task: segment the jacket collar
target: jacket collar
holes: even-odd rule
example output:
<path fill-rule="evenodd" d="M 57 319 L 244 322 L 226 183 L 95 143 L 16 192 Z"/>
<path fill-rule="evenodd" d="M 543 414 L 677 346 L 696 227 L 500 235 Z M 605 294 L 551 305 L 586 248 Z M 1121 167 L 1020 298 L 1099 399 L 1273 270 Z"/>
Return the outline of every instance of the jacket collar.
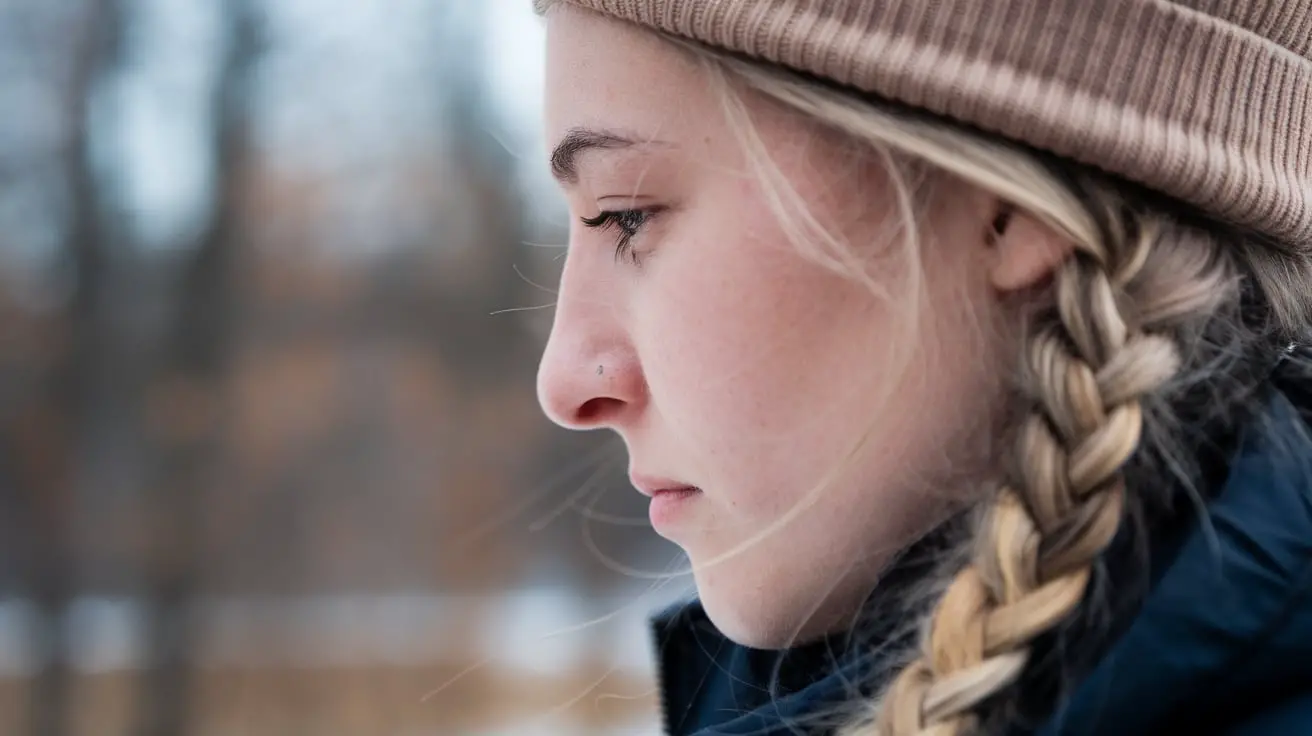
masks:
<path fill-rule="evenodd" d="M 1042 736 L 1158 732 L 1166 723 L 1183 732 L 1218 732 L 1245 718 L 1290 687 L 1312 693 L 1312 446 L 1308 418 L 1312 402 L 1302 404 L 1302 411 L 1282 393 L 1277 393 L 1265 415 L 1249 426 L 1221 493 L 1210 505 L 1205 519 L 1194 524 L 1174 559 L 1158 579 L 1138 615 L 1063 706 L 1036 732 Z"/>

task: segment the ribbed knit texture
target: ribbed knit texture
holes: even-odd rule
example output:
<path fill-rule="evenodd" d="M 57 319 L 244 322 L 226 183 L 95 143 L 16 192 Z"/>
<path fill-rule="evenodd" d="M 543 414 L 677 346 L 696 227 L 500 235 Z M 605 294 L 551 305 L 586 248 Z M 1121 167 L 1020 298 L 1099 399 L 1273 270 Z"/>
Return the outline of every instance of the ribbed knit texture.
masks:
<path fill-rule="evenodd" d="M 1218 218 L 1263 232 L 1292 252 L 1312 254 L 1312 0 L 564 0 L 618 18 L 815 75 L 906 105 L 920 108 L 1107 171 L 1185 201 Z"/>

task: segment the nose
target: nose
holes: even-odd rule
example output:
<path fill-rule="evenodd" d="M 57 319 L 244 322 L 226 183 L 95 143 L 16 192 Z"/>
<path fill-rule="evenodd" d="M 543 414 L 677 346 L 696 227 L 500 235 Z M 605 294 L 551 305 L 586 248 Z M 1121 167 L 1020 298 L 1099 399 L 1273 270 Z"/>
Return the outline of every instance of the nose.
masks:
<path fill-rule="evenodd" d="M 545 414 L 555 423 L 568 429 L 585 430 L 604 428 L 618 429 L 640 411 L 646 399 L 646 385 L 640 362 L 623 322 L 622 312 L 600 294 L 572 295 L 567 284 L 568 274 L 562 281 L 551 333 L 541 359 L 537 379 L 538 400 Z"/>

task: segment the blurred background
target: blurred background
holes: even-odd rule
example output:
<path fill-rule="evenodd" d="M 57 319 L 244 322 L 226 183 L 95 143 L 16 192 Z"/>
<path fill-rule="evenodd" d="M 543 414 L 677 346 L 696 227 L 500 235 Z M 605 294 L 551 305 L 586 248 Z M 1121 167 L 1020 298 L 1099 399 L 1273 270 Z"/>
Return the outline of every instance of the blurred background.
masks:
<path fill-rule="evenodd" d="M 686 578 L 661 579 L 683 561 L 647 528 L 642 500 L 626 483 L 622 447 L 609 437 L 568 434 L 539 416 L 532 381 L 548 325 L 568 217 L 548 175 L 539 125 L 542 28 L 525 0 L 0 0 L 0 733 L 28 736 L 523 734 L 636 734 L 658 732 L 647 615 L 691 591 Z"/>

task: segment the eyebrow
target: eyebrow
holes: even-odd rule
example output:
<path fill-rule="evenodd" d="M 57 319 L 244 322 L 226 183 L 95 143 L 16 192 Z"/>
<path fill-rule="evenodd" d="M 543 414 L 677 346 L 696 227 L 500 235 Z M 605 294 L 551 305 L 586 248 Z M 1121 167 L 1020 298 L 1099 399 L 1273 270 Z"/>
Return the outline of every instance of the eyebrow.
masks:
<path fill-rule="evenodd" d="M 575 127 L 567 132 L 553 150 L 550 156 L 550 163 L 553 176 L 560 182 L 573 184 L 578 182 L 578 159 L 581 153 L 591 150 L 612 150 L 651 145 L 669 145 L 659 141 L 641 141 L 616 133 Z"/>

